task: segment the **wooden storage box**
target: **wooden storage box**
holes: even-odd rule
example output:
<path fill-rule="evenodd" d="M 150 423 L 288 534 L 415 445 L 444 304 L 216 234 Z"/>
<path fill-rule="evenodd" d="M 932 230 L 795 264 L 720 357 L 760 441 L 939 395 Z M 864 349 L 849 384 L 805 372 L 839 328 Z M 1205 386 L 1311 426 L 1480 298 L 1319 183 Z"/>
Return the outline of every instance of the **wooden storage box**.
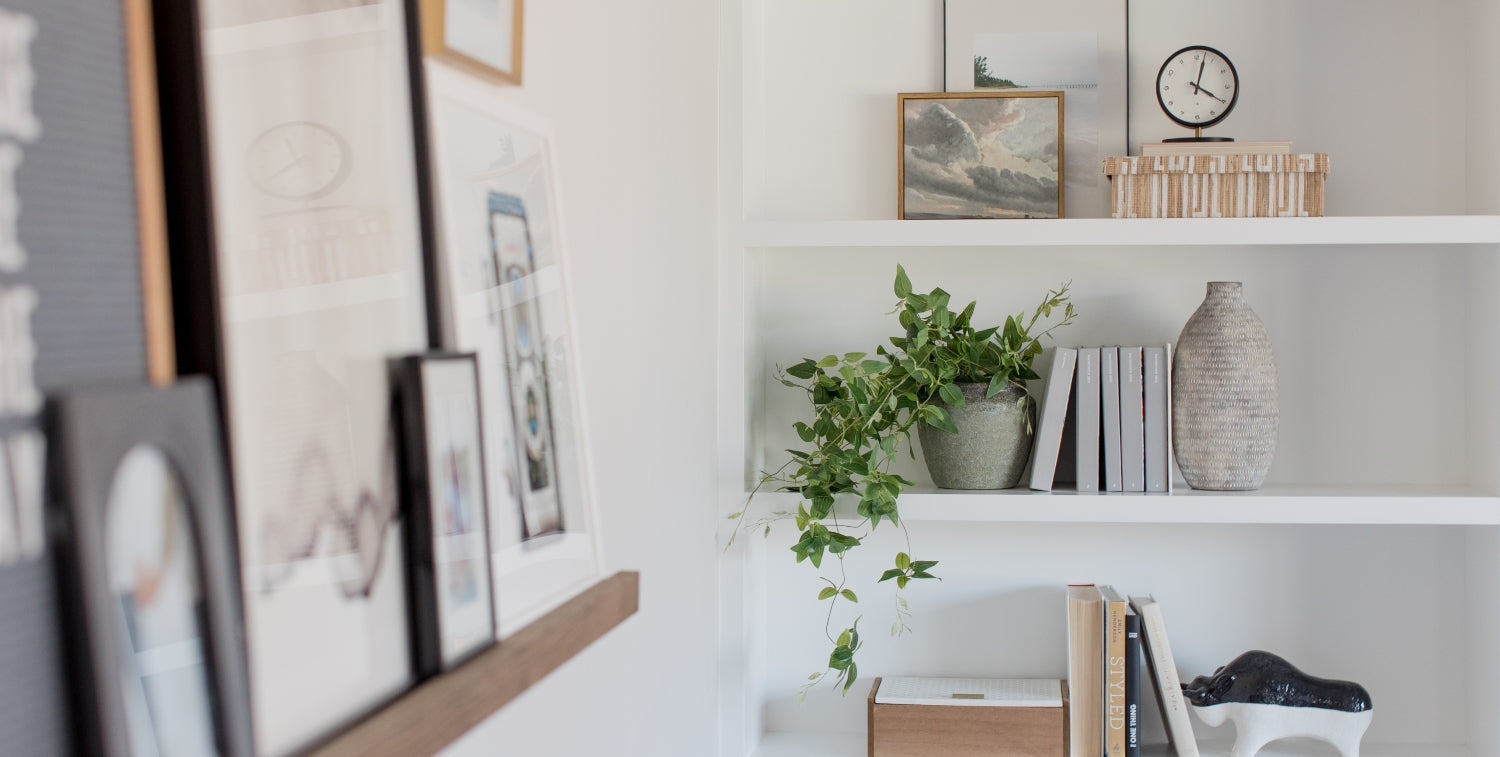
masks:
<path fill-rule="evenodd" d="M 868 699 L 869 757 L 1067 757 L 1067 683 L 1052 679 L 876 678 Z"/>
<path fill-rule="evenodd" d="M 1103 170 L 1111 182 L 1113 216 L 1117 218 L 1264 217 L 1304 217 L 1324 215 L 1324 186 L 1330 163 L 1326 153 L 1286 155 L 1142 156 L 1105 158 Z"/>

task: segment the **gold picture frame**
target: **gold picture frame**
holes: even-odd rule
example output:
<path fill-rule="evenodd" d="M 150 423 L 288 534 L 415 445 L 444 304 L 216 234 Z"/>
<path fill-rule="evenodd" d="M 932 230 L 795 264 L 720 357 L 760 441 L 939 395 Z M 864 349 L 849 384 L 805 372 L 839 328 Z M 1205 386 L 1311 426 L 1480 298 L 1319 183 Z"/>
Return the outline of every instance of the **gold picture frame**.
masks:
<path fill-rule="evenodd" d="M 920 93 L 898 94 L 898 219 L 1064 218 L 1064 92 L 1051 90 Z M 1004 151 L 984 150 L 986 142 L 1004 146 Z"/>
<path fill-rule="evenodd" d="M 495 14 L 475 10 L 473 1 L 460 10 L 454 0 L 420 0 L 422 53 L 449 63 L 469 72 L 497 82 L 518 85 L 522 83 L 523 61 L 523 0 L 481 0 L 478 5 L 493 5 Z M 453 36 L 452 31 L 461 32 L 462 40 Z"/>

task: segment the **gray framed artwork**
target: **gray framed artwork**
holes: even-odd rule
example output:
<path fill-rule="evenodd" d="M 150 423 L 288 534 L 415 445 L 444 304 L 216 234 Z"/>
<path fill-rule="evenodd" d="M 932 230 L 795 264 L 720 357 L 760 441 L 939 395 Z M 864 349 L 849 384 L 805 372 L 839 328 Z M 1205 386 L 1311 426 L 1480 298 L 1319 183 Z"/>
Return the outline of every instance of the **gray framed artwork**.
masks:
<path fill-rule="evenodd" d="M 212 385 L 197 377 L 163 389 L 143 385 L 65 393 L 55 398 L 49 409 L 49 431 L 55 447 L 51 473 L 56 490 L 54 520 L 57 537 L 55 555 L 63 585 L 74 660 L 77 749 L 84 754 L 119 757 L 159 754 L 220 754 L 229 757 L 254 756 L 241 604 L 229 498 Z"/>
<path fill-rule="evenodd" d="M 1092 218 L 1110 216 L 1109 183 L 1101 172 L 1102 158 L 1128 154 L 1128 83 L 1127 0 L 1057 0 L 1043 4 L 1016 0 L 944 0 L 944 87 L 948 92 L 1049 90 L 1066 92 L 1065 193 L 1069 217 Z"/>

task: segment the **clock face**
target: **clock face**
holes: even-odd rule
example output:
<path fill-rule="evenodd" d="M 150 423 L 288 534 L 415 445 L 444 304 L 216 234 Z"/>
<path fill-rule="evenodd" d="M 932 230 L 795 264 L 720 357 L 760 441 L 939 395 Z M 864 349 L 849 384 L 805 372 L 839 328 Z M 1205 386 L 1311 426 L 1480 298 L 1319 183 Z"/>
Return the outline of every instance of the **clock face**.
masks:
<path fill-rule="evenodd" d="M 1237 101 L 1239 84 L 1236 70 L 1227 58 L 1217 50 L 1203 46 L 1190 46 L 1172 54 L 1161 67 L 1157 79 L 1157 96 L 1160 107 L 1176 123 L 1191 128 L 1208 127 L 1225 119 Z"/>
<path fill-rule="evenodd" d="M 286 122 L 267 129 L 249 147 L 246 154 L 246 168 L 253 184 L 266 194 L 283 199 L 308 200 L 325 196 L 339 186 L 347 177 L 350 165 L 350 152 L 346 141 L 332 129 L 310 122 Z"/>

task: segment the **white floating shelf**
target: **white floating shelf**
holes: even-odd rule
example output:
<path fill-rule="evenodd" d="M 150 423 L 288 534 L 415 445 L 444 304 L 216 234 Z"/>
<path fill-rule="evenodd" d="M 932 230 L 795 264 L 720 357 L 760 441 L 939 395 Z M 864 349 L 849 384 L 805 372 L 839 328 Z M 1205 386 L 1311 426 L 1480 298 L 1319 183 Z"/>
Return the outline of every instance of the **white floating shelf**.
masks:
<path fill-rule="evenodd" d="M 753 753 L 755 757 L 865 757 L 869 751 L 865 733 L 798 733 L 772 732 L 764 734 L 759 748 Z M 1472 752 L 1463 745 L 1365 743 L 1360 748 L 1361 757 L 1472 757 Z M 1305 757 L 1337 754 L 1324 743 L 1307 740 L 1287 740 L 1272 743 L 1258 752 L 1258 757 Z M 1203 757 L 1229 757 L 1232 743 L 1200 740 L 1198 746 Z M 1148 757 L 1166 757 L 1172 753 L 1167 744 L 1146 744 L 1141 751 Z"/>
<path fill-rule="evenodd" d="M 1082 494 L 1072 491 L 1039 492 L 1026 489 L 966 491 L 913 488 L 902 494 L 899 502 L 902 518 L 909 522 L 940 521 L 1010 523 L 1309 524 L 1388 525 L 1500 525 L 1500 499 L 1461 487 L 1274 485 L 1251 492 L 1205 492 L 1182 488 L 1169 495 L 1132 493 Z M 785 491 L 756 494 L 754 511 L 795 510 L 798 496 Z M 852 500 L 840 504 L 839 512 L 853 514 Z"/>
<path fill-rule="evenodd" d="M 1500 216 L 1411 216 L 1219 219 L 1119 219 L 868 221 L 746 221 L 743 245 L 748 248 L 853 247 L 946 247 L 1135 246 L 1305 245 L 1452 245 L 1500 243 Z"/>

